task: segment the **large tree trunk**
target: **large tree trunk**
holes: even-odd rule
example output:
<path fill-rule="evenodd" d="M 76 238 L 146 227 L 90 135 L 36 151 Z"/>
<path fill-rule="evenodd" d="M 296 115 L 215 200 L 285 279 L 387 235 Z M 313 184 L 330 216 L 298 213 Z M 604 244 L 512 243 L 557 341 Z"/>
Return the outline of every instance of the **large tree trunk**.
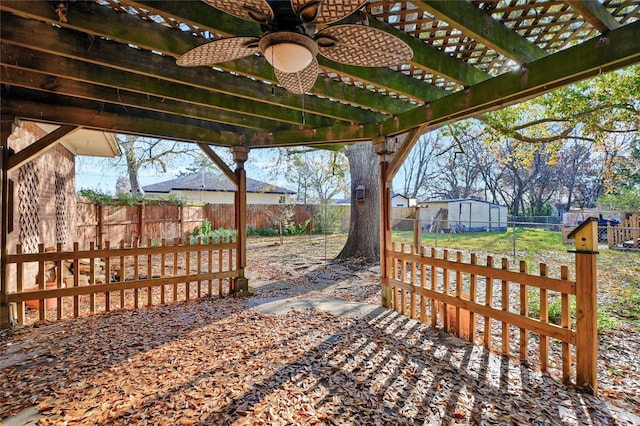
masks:
<path fill-rule="evenodd" d="M 379 158 L 372 143 L 365 142 L 352 145 L 345 152 L 349 161 L 351 177 L 351 217 L 347 242 L 337 258 L 342 259 L 355 257 L 364 258 L 369 262 L 379 261 L 380 241 L 379 217 L 380 211 L 379 168 Z M 365 202 L 356 202 L 356 187 L 361 185 L 365 187 Z"/>
<path fill-rule="evenodd" d="M 123 147 L 124 154 L 127 164 L 127 171 L 129 179 L 131 192 L 132 196 L 143 196 L 144 192 L 139 181 L 138 172 L 140 167 L 140 163 L 137 158 L 135 146 L 138 137 L 127 135 L 125 140 L 120 142 L 122 149 Z"/>

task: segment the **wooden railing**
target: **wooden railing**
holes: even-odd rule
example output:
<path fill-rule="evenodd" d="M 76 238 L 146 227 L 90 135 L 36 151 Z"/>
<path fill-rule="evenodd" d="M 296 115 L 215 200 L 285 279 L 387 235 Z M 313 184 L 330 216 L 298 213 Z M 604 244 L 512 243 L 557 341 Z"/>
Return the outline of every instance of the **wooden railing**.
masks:
<path fill-rule="evenodd" d="M 607 234 L 608 246 L 610 248 L 635 251 L 640 250 L 640 215 L 637 213 L 633 213 L 632 215 L 622 221 L 620 225 L 615 227 L 609 226 L 606 229 Z"/>
<path fill-rule="evenodd" d="M 558 364 L 564 382 L 573 381 L 590 393 L 597 393 L 596 360 L 595 252 L 577 249 L 576 254 L 576 281 L 569 280 L 569 267 L 561 266 L 556 277 L 549 276 L 549 269 L 546 264 L 540 263 L 535 274 L 529 274 L 527 261 L 518 261 L 515 271 L 507 258 L 501 258 L 497 263 L 491 255 L 480 261 L 475 253 L 464 255 L 459 251 L 453 253 L 448 250 L 429 249 L 402 244 L 399 248 L 395 242 L 386 255 L 389 266 L 383 280 L 390 292 L 391 309 L 434 327 L 441 327 L 446 331 L 506 355 L 518 355 L 521 360 L 538 365 L 543 372 Z M 538 345 L 537 351 L 529 350 L 531 345 Z M 554 339 L 560 345 L 549 345 Z M 572 315 L 578 320 L 572 323 Z"/>
<path fill-rule="evenodd" d="M 234 265 L 238 243 L 211 240 L 192 245 L 182 244 L 176 238 L 170 245 L 164 239 L 156 246 L 150 239 L 145 246 L 134 245 L 128 249 L 123 241 L 118 248 L 112 248 L 109 242 L 105 242 L 105 247 L 97 250 L 92 242 L 87 250 L 80 250 L 76 242 L 72 251 L 63 251 L 59 244 L 57 250 L 45 252 L 44 246 L 40 244 L 38 253 L 23 253 L 22 247 L 18 245 L 15 254 L 7 256 L 7 263 L 15 265 L 16 291 L 7 294 L 7 301 L 15 304 L 17 322 L 21 324 L 25 322 L 25 301 L 37 308 L 39 320 L 77 317 L 82 313 L 91 313 L 129 307 L 139 308 L 141 304 L 149 306 L 208 296 L 227 294 L 234 291 L 234 279 L 240 275 Z M 25 270 L 35 270 L 30 265 L 36 265 L 35 289 L 33 276 L 25 278 Z"/>

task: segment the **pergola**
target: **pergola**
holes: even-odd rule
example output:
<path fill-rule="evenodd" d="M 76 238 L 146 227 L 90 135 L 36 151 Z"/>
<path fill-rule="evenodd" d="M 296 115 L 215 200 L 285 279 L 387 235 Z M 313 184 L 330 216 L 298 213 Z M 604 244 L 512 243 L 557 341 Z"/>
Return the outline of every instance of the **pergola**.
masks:
<path fill-rule="evenodd" d="M 160 1 L 98 0 L 94 2 L 1 1 L 2 154 L 2 224 L 0 235 L 2 279 L 5 283 L 10 194 L 7 173 L 65 135 L 83 129 L 157 137 L 197 143 L 237 186 L 236 225 L 239 230 L 245 229 L 246 179 L 243 165 L 251 149 L 303 145 L 335 149 L 345 144 L 364 141 L 374 143 L 380 158 L 381 204 L 381 266 L 384 271 L 390 236 L 388 226 L 392 179 L 421 133 L 451 121 L 466 118 L 513 104 L 580 80 L 640 62 L 640 0 L 611 0 L 369 1 L 365 7 L 369 26 L 394 34 L 410 46 L 414 53 L 410 62 L 391 68 L 371 68 L 343 65 L 318 56 L 320 72 L 312 89 L 304 95 L 292 94 L 278 85 L 273 69 L 260 54 L 210 67 L 183 68 L 176 65 L 176 58 L 207 40 L 236 36 L 261 36 L 260 25 L 228 15 L 200 1 Z M 7 140 L 16 119 L 61 125 L 57 130 L 19 152 L 10 152 Z M 231 147 L 237 167 L 233 171 L 210 149 L 209 145 Z M 245 267 L 244 239 L 239 231 L 238 267 Z M 8 307 L 2 299 L 3 324 Z"/>

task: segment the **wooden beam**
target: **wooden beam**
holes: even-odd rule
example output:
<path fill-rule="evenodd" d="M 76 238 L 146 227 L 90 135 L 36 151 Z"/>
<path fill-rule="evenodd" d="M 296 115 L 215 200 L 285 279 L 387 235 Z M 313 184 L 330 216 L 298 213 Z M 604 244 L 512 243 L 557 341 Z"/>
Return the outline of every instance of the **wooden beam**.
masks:
<path fill-rule="evenodd" d="M 208 144 L 200 142 L 196 143 L 200 148 L 218 167 L 227 177 L 234 185 L 238 186 L 238 182 L 236 174 L 235 174 Z"/>
<path fill-rule="evenodd" d="M 476 42 L 481 43 L 503 55 L 520 63 L 528 63 L 539 59 L 547 55 L 545 50 L 530 42 L 502 24 L 483 11 L 479 9 L 470 2 L 464 1 L 421 0 L 413 2 L 418 8 L 429 13 L 438 19 L 461 31 L 465 34 L 473 38 Z"/>
<path fill-rule="evenodd" d="M 154 80 L 188 86 L 203 90 L 209 93 L 213 92 L 231 96 L 238 99 L 234 103 L 240 104 L 248 100 L 251 104 L 258 100 L 268 106 L 261 108 L 268 111 L 271 106 L 296 110 L 301 121 L 302 113 L 324 116 L 333 120 L 359 123 L 383 118 L 383 115 L 337 102 L 310 96 L 302 96 L 279 90 L 272 94 L 271 86 L 227 73 L 215 72 L 204 67 L 188 68 L 178 67 L 173 58 L 160 55 L 151 55 L 147 52 L 110 41 L 99 39 L 88 39 L 84 34 L 51 26 L 38 21 L 24 19 L 4 12 L 1 18 L 2 24 L 2 41 L 7 44 L 64 57 L 130 73 L 140 74 L 151 79 L 146 81 L 149 85 L 138 90 L 152 92 Z M 391 108 L 391 112 L 405 111 L 413 107 L 405 102 L 390 99 L 391 103 L 382 99 L 380 104 L 381 108 Z M 103 79 L 108 83 L 110 78 L 117 79 L 110 84 L 116 85 L 118 76 L 97 76 L 93 77 L 99 81 Z M 12 61 L 26 60 L 22 55 Z M 196 100 L 201 98 L 195 93 Z M 227 98 L 220 98 L 221 103 Z"/>
<path fill-rule="evenodd" d="M 619 28 L 621 26 L 615 18 L 598 0 L 565 0 L 566 3 L 582 16 L 582 17 L 599 31 L 603 33 Z"/>
<path fill-rule="evenodd" d="M 401 145 L 396 149 L 386 170 L 388 175 L 384 178 L 391 182 L 411 151 L 417 140 L 425 133 L 426 126 L 424 125 L 411 130 L 405 135 Z"/>
<path fill-rule="evenodd" d="M 8 169 L 10 171 L 28 162 L 37 156 L 42 154 L 51 148 L 63 137 L 76 131 L 80 127 L 69 125 L 62 125 L 57 129 L 35 141 L 18 152 L 9 156 Z"/>
<path fill-rule="evenodd" d="M 33 65 L 39 69 L 34 71 L 23 67 L 32 66 L 20 60 L 11 51 L 19 48 L 3 45 L 0 54 L 2 58 L 1 80 L 8 85 L 44 92 L 58 94 L 103 102 L 116 103 L 125 107 L 135 107 L 200 119 L 258 130 L 301 128 L 302 117 L 299 112 L 285 108 L 254 102 L 193 88 L 156 80 L 151 78 L 104 68 L 84 63 L 73 63 L 68 59 L 36 52 L 25 51 L 31 59 L 37 59 Z M 314 126 L 331 125 L 329 119 L 311 114 L 307 114 L 305 119 Z M 8 66 L 4 61 L 14 57 L 21 67 Z M 58 75 L 42 73 L 57 65 L 61 65 L 57 70 Z M 78 78 L 89 79 L 93 74 L 96 81 L 77 81 Z M 105 82 L 114 82 L 119 81 L 119 85 L 115 87 Z M 271 117 L 266 115 L 267 111 L 274 113 Z M 65 74 L 72 75 L 73 79 L 66 78 Z"/>
<path fill-rule="evenodd" d="M 86 3 L 74 9 L 73 17 L 69 17 L 69 23 L 60 23 L 49 3 L 42 1 L 33 1 L 29 2 L 10 0 L 0 2 L 0 9 L 34 20 L 85 33 L 97 39 L 102 37 L 128 45 L 134 45 L 145 50 L 157 52 L 176 58 L 197 45 L 201 44 L 202 40 L 194 37 L 189 33 L 168 28 L 150 21 L 143 20 L 134 15 L 116 12 L 110 8 L 93 3 Z M 374 109 L 379 105 L 379 96 L 372 92 L 342 84 L 334 83 L 328 86 L 320 78 L 311 92 L 317 95 L 342 101 L 348 103 Z M 258 80 L 252 82 L 245 80 L 245 85 L 258 85 L 265 81 L 277 83 L 272 67 L 262 58 L 252 56 L 217 65 L 218 68 L 237 73 Z M 388 70 L 391 75 L 384 72 L 374 84 L 384 86 L 382 78 L 394 75 L 394 71 Z M 211 76 L 217 73 L 205 67 L 197 67 L 208 71 Z M 3 32 L 7 25 L 3 16 Z M 415 82 L 424 89 L 425 83 Z M 46 39 L 43 37 L 35 37 L 41 41 Z M 192 2 L 182 2 L 183 6 Z M 263 84 L 264 89 L 269 89 Z"/>
<path fill-rule="evenodd" d="M 0 141 L 0 248 L 0 328 L 5 329 L 11 327 L 11 322 L 9 304 L 7 299 L 9 278 L 8 273 L 8 265 L 7 261 L 8 249 L 9 219 L 11 216 L 9 209 L 13 209 L 9 202 L 10 198 L 9 192 L 10 188 L 8 177 L 9 149 L 8 139 L 12 132 L 15 117 L 3 111 L 1 116 Z"/>
<path fill-rule="evenodd" d="M 108 112 L 101 109 L 101 104 L 95 104 L 93 108 L 78 106 L 70 106 L 63 103 L 57 104 L 48 104 L 38 101 L 28 101 L 21 97 L 15 98 L 10 95 L 3 96 L 3 112 L 14 113 L 18 117 L 38 121 L 53 123 L 66 123 L 87 128 L 115 133 L 124 133 L 152 137 L 157 137 L 190 142 L 199 142 L 203 141 L 222 146 L 242 145 L 243 141 L 241 134 L 216 130 L 209 128 L 196 120 L 189 120 L 185 122 L 168 122 L 167 117 L 160 114 L 149 114 L 145 116 L 136 116 L 133 110 L 117 112 Z"/>

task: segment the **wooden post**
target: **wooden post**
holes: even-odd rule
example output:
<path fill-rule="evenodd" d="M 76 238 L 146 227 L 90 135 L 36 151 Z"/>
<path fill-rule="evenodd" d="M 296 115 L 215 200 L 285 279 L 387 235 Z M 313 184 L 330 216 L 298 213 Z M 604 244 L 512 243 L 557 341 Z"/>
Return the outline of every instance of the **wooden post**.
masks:
<path fill-rule="evenodd" d="M 10 311 L 7 296 L 8 291 L 7 287 L 9 279 L 7 259 L 8 251 L 8 235 L 10 227 L 9 220 L 10 216 L 10 209 L 13 209 L 9 202 L 10 198 L 9 193 L 10 188 L 8 176 L 10 151 L 8 139 L 12 132 L 14 119 L 13 116 L 2 115 L 1 119 L 0 142 L 0 228 L 0 328 L 9 328 L 11 324 Z"/>
<path fill-rule="evenodd" d="M 422 228 L 420 218 L 420 207 L 416 207 L 415 209 L 414 232 L 414 245 L 419 252 L 419 247 L 423 246 L 422 245 Z"/>
<path fill-rule="evenodd" d="M 244 164 L 248 158 L 249 148 L 242 146 L 235 146 L 232 148 L 234 161 L 236 162 L 236 169 L 235 173 L 237 181 L 237 190 L 235 194 L 235 224 L 237 235 L 236 267 L 238 271 L 238 277 L 236 277 L 233 287 L 236 292 L 248 292 L 248 281 L 244 275 L 244 270 L 246 266 L 246 227 L 247 205 L 246 192 L 247 194 L 246 179 L 246 172 L 244 168 Z M 229 260 L 231 266 L 231 257 Z"/>
<path fill-rule="evenodd" d="M 391 265 L 387 256 L 392 244 L 391 231 L 391 209 L 392 187 L 392 175 L 390 178 L 390 157 L 394 152 L 391 145 L 385 141 L 376 144 L 376 152 L 380 157 L 380 165 L 379 169 L 380 177 L 380 260 L 381 286 L 381 305 L 389 309 L 394 303 L 391 288 L 389 284 L 389 278 L 391 275 Z"/>
<path fill-rule="evenodd" d="M 589 393 L 597 396 L 597 306 L 596 257 L 598 245 L 597 218 L 589 218 L 569 234 L 568 238 L 576 241 L 576 305 L 576 386 Z"/>

